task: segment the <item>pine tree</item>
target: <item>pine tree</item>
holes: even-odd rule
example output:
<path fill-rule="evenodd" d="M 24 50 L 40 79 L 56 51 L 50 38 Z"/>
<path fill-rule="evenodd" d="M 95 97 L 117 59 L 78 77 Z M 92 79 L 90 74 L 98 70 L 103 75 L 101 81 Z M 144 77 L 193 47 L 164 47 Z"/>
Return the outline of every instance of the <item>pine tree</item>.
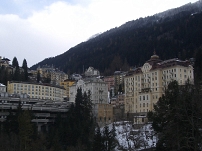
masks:
<path fill-rule="evenodd" d="M 193 84 L 188 83 L 184 86 L 179 86 L 177 82 L 173 80 L 168 86 L 167 90 L 165 91 L 165 95 L 162 96 L 154 107 L 154 112 L 150 112 L 148 115 L 149 120 L 153 121 L 152 125 L 154 129 L 158 135 L 158 140 L 156 149 L 159 150 L 169 151 L 172 150 L 198 150 L 202 147 L 201 136 L 200 128 L 202 127 L 202 123 L 200 119 L 202 118 L 202 114 L 201 109 L 202 106 L 200 92 L 202 90 L 197 89 Z"/>
<path fill-rule="evenodd" d="M 24 76 L 23 77 L 24 81 L 28 81 L 28 71 L 27 62 L 25 58 L 23 61 L 22 67 L 24 70 Z"/>
<path fill-rule="evenodd" d="M 20 79 L 20 71 L 18 61 L 16 57 L 14 57 L 12 63 L 12 65 L 14 68 L 13 80 L 19 81 Z"/>
<path fill-rule="evenodd" d="M 103 140 L 104 140 L 101 133 L 100 128 L 98 125 L 95 130 L 95 133 L 93 143 L 93 149 L 91 150 L 96 151 L 104 151 L 104 144 Z"/>
<path fill-rule="evenodd" d="M 116 134 L 115 133 L 116 129 L 115 131 L 115 126 L 113 126 L 111 131 L 109 130 L 109 126 L 105 125 L 103 132 L 104 146 L 104 151 L 111 151 L 115 148 L 117 144 L 115 143 L 117 142 L 115 138 Z"/>

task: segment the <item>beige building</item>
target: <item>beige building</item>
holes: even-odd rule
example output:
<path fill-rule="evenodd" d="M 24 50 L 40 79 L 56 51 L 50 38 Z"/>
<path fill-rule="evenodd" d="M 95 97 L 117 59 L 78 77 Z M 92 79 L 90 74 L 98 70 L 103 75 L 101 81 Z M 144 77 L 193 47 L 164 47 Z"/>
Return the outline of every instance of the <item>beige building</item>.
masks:
<path fill-rule="evenodd" d="M 65 89 L 63 87 L 47 84 L 32 83 L 24 82 L 25 83 L 20 82 L 8 81 L 7 88 L 7 92 L 10 94 L 21 94 L 25 93 L 29 95 L 31 99 L 32 98 L 47 99 L 58 101 L 62 101 L 65 95 Z"/>
<path fill-rule="evenodd" d="M 113 106 L 110 104 L 97 104 L 98 108 L 97 119 L 97 121 L 100 126 L 104 126 L 106 124 L 111 124 L 109 123 L 113 122 Z"/>
<path fill-rule="evenodd" d="M 182 61 L 176 58 L 163 61 L 158 58 L 160 57 L 154 54 L 143 66 L 138 68 L 132 72 L 129 72 L 126 77 L 125 75 L 124 81 L 125 85 L 125 113 L 139 113 L 135 115 L 137 116 L 140 115 L 144 118 L 147 113 L 147 112 L 153 110 L 153 106 L 163 94 L 165 89 L 171 81 L 175 80 L 178 81 L 179 85 L 184 85 L 188 78 L 192 83 L 194 79 L 193 70 L 193 68 L 190 63 L 191 62 L 186 61 Z"/>
<path fill-rule="evenodd" d="M 36 76 L 37 76 L 37 72 L 39 72 L 42 79 L 45 78 L 50 79 L 50 83 L 56 85 L 60 85 L 60 82 L 62 82 L 67 79 L 68 79 L 68 75 L 62 71 L 59 71 L 61 70 L 55 68 L 52 66 L 45 65 L 41 67 L 39 67 L 38 66 L 37 71 L 35 71 L 32 73 Z"/>

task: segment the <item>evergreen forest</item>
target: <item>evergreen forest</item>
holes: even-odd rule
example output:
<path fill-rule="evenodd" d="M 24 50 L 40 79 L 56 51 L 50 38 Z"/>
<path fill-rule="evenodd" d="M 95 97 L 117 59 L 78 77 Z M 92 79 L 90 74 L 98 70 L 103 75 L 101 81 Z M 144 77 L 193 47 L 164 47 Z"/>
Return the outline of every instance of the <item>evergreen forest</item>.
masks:
<path fill-rule="evenodd" d="M 135 67 L 142 66 L 145 61 L 149 60 L 154 51 L 163 60 L 174 58 L 178 58 L 184 60 L 196 57 L 197 50 L 202 47 L 201 40 L 202 42 L 202 16 L 201 9 L 202 4 L 196 6 L 192 4 L 189 4 L 185 6 L 151 16 L 127 22 L 121 26 L 109 30 L 97 36 L 79 44 L 60 55 L 50 58 L 44 60 L 31 67 L 31 69 L 36 69 L 40 65 L 51 65 L 53 64 L 58 68 L 69 74 L 75 73 L 81 73 L 90 66 L 92 66 L 100 71 L 102 75 L 112 75 L 117 70 L 127 71 L 131 67 Z"/>

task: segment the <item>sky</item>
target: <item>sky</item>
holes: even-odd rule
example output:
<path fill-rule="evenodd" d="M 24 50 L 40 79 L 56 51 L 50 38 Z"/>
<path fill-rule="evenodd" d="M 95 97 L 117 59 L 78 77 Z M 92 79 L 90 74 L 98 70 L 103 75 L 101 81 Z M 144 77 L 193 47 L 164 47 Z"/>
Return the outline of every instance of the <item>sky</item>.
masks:
<path fill-rule="evenodd" d="M 153 15 L 160 12 L 186 4 L 190 2 L 192 3 L 199 0 L 0 0 L 0 57 L 10 59 L 12 64 L 13 57 L 17 57 L 20 67 L 25 58 L 29 67 L 45 59 L 45 58 L 54 57 L 67 51 L 78 44 L 87 40 L 92 36 L 98 33 L 101 33 L 116 27 L 120 26 L 126 22 L 140 18 Z"/>

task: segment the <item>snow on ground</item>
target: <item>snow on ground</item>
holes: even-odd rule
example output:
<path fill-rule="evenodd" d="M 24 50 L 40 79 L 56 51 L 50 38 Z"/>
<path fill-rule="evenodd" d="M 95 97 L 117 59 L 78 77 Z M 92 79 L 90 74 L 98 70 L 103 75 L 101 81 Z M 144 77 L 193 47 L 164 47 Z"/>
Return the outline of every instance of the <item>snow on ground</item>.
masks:
<path fill-rule="evenodd" d="M 146 124 L 141 127 L 137 128 L 133 128 L 138 126 L 133 126 L 131 122 L 126 121 L 122 121 L 120 122 L 115 122 L 116 134 L 116 138 L 119 144 L 118 145 L 116 148 L 116 151 L 129 150 L 133 151 L 137 150 L 137 151 L 142 149 L 151 148 L 156 146 L 156 137 L 152 128 L 152 125 L 150 124 Z M 108 125 L 110 130 L 112 129 L 112 124 L 110 124 Z"/>

